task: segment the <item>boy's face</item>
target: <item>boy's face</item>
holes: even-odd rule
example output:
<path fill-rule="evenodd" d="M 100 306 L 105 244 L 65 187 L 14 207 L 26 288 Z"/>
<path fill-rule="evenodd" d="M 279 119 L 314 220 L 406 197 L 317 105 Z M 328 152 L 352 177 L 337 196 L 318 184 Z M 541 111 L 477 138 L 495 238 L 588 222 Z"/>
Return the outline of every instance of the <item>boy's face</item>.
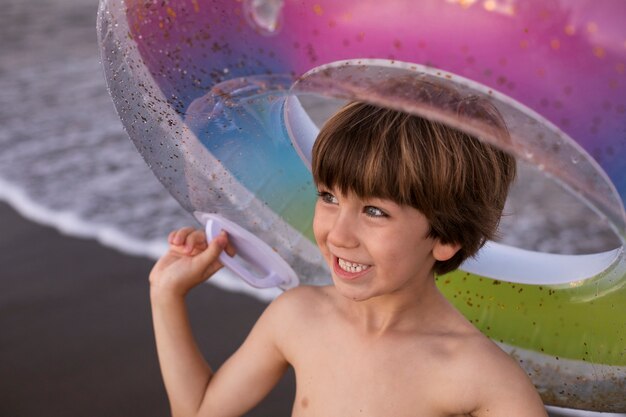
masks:
<path fill-rule="evenodd" d="M 399 205 L 389 200 L 381 199 L 362 200 L 352 193 L 346 195 L 319 186 L 320 195 L 316 204 L 313 227 L 316 241 L 331 270 L 334 283 L 339 292 L 354 300 L 363 300 L 417 286 L 432 278 L 432 270 L 435 260 L 441 257 L 441 244 L 435 239 L 428 237 L 429 225 L 424 215 L 414 208 Z"/>

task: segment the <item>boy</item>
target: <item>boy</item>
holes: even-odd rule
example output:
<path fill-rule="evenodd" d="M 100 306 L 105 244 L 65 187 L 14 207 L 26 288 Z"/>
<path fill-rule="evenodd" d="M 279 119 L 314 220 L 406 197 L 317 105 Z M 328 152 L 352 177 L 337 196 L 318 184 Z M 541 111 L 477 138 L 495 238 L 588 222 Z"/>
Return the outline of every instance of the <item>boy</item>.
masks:
<path fill-rule="evenodd" d="M 315 238 L 332 272 L 332 287 L 299 287 L 278 297 L 264 312 L 241 347 L 214 373 L 200 354 L 190 330 L 184 302 L 186 293 L 222 267 L 217 258 L 221 251 L 234 252 L 224 233 L 207 245 L 203 232 L 186 228 L 169 235 L 170 251 L 156 263 L 150 277 L 154 326 L 161 369 L 174 416 L 240 416 L 253 407 L 271 390 L 289 366 L 293 366 L 298 386 L 292 416 L 342 417 L 357 416 L 397 417 L 462 416 L 534 417 L 547 416 L 540 399 L 524 372 L 507 355 L 469 323 L 438 291 L 433 275 L 452 271 L 495 233 L 508 189 L 516 171 L 513 157 L 452 128 L 416 116 L 357 102 L 345 106 L 322 128 L 313 151 L 313 175 L 319 191 L 314 220 Z M 494 109 L 482 101 L 457 100 L 459 113 L 470 102 L 473 114 L 505 131 Z"/>

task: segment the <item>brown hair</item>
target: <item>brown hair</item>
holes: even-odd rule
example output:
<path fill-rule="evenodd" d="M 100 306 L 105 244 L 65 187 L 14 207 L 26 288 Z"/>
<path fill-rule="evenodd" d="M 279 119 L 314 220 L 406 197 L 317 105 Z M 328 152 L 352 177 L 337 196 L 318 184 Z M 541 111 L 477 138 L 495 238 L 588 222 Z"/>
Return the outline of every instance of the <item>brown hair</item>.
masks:
<path fill-rule="evenodd" d="M 344 193 L 353 192 L 361 198 L 382 198 L 392 200 L 398 204 L 412 206 L 424 214 L 430 225 L 429 236 L 438 239 L 443 243 L 459 244 L 462 248 L 449 260 L 436 262 L 433 269 L 439 275 L 455 270 L 466 258 L 475 255 L 486 240 L 494 238 L 510 185 L 515 176 L 516 168 L 514 157 L 474 137 L 442 123 L 431 121 L 422 117 L 361 102 L 352 102 L 341 109 L 322 128 L 314 145 L 312 167 L 315 182 Z M 503 120 L 495 108 L 488 102 L 474 96 L 456 101 L 456 112 L 463 112 L 471 108 L 471 118 L 481 117 L 508 137 Z"/>

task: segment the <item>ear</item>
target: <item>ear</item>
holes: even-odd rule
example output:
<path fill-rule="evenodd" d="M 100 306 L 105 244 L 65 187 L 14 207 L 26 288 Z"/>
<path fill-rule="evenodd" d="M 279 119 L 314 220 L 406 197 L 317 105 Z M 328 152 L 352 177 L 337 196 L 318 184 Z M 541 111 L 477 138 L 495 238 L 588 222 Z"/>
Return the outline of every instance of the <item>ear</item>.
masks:
<path fill-rule="evenodd" d="M 461 245 L 456 243 L 448 243 L 444 244 L 437 240 L 433 248 L 433 255 L 436 261 L 446 261 L 453 257 L 458 251 L 461 247 Z"/>

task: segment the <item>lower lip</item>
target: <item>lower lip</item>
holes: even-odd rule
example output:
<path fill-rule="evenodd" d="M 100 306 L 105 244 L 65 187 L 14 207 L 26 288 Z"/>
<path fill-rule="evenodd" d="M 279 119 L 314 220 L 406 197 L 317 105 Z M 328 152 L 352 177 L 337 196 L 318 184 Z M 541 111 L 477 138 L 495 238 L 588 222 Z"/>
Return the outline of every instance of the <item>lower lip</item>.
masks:
<path fill-rule="evenodd" d="M 338 258 L 334 257 L 333 267 L 335 274 L 342 278 L 342 279 L 352 281 L 350 280 L 355 280 L 360 277 L 368 273 L 372 267 L 371 266 L 364 270 L 359 272 L 352 273 L 344 270 L 340 268 L 338 262 Z"/>

